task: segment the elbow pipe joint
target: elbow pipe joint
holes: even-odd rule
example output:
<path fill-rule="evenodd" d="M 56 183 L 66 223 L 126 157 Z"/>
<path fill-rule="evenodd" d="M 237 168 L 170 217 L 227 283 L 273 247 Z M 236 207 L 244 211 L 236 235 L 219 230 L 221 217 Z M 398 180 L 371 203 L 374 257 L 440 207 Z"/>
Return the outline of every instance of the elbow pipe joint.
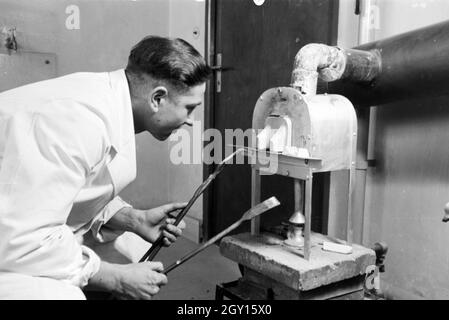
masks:
<path fill-rule="evenodd" d="M 380 53 L 373 51 L 367 51 L 351 49 L 348 50 L 322 44 L 308 44 L 299 50 L 295 58 L 294 66 L 292 74 L 292 82 L 291 86 L 299 90 L 306 95 L 312 95 L 316 94 L 318 78 L 326 82 L 330 82 L 346 78 L 356 81 L 370 82 L 380 73 L 381 65 Z"/>

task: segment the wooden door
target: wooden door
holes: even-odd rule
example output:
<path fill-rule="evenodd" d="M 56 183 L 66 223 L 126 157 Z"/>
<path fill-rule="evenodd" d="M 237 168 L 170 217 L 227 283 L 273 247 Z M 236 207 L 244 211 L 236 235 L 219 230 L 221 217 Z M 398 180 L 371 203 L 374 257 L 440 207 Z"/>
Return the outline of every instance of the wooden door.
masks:
<path fill-rule="evenodd" d="M 219 128 L 224 138 L 224 130 L 240 128 L 244 130 L 251 127 L 253 110 L 258 97 L 266 90 L 273 87 L 289 85 L 294 58 L 299 49 L 306 44 L 316 42 L 335 45 L 337 33 L 338 0 L 265 0 L 261 6 L 256 5 L 254 0 L 212 0 L 209 2 L 211 15 L 211 57 L 216 58 L 217 54 L 221 54 L 223 69 L 221 76 L 221 87 L 218 93 L 216 79 L 211 82 L 216 84 L 210 88 L 210 102 L 206 114 L 206 127 Z M 234 222 L 251 206 L 251 167 L 247 164 L 227 166 L 205 195 L 205 237 L 209 238 Z M 264 176 L 262 180 L 262 200 L 274 195 L 281 201 L 282 205 L 263 216 L 261 220 L 262 227 L 279 223 L 288 219 L 293 212 L 293 180 L 278 176 Z M 325 211 L 325 203 L 322 196 L 325 176 L 317 176 L 314 181 L 313 228 L 320 231 L 323 225 L 321 212 Z M 235 231 L 238 233 L 249 229 L 249 223 Z M 210 166 L 205 169 L 206 176 L 214 167 Z"/>

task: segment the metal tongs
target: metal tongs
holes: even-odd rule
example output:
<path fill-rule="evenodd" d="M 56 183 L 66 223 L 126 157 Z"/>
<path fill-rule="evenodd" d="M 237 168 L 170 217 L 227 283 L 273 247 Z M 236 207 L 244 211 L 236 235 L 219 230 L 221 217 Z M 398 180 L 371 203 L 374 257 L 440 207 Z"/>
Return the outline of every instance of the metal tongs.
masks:
<path fill-rule="evenodd" d="M 214 171 L 198 188 L 186 206 L 181 211 L 176 217 L 174 224 L 176 227 L 187 213 L 194 203 L 201 195 L 210 184 L 221 172 L 225 166 L 227 162 L 239 153 L 244 151 L 244 149 L 240 148 L 220 162 L 217 166 Z M 151 247 L 140 260 L 139 262 L 152 261 L 162 247 L 163 245 L 163 235 L 161 234 Z"/>

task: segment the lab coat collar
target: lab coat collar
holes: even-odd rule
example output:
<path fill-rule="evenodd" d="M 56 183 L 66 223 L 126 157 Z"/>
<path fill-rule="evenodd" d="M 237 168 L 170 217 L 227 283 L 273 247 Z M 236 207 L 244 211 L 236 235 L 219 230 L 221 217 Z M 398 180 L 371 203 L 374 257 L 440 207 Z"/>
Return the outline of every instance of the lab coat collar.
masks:
<path fill-rule="evenodd" d="M 113 121 L 111 131 L 111 143 L 117 152 L 120 152 L 121 145 L 128 143 L 130 139 L 134 140 L 134 126 L 130 93 L 128 82 L 123 68 L 115 71 L 109 72 L 110 85 L 112 90 L 113 100 L 112 117 Z"/>
<path fill-rule="evenodd" d="M 112 111 L 111 142 L 114 151 L 110 150 L 114 159 L 107 165 L 114 185 L 114 197 L 128 184 L 136 178 L 136 160 L 135 137 L 131 100 L 128 82 L 124 70 L 120 69 L 109 73 L 110 84 L 113 98 L 111 107 Z"/>

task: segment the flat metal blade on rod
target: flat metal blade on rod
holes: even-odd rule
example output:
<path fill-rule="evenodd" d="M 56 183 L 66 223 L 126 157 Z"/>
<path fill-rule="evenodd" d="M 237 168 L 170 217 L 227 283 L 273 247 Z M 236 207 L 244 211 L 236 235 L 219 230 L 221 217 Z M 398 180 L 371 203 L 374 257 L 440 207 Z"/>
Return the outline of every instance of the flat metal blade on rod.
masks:
<path fill-rule="evenodd" d="M 245 221 L 250 220 L 255 217 L 279 205 L 281 203 L 274 197 L 272 197 L 246 211 L 240 219 L 220 233 L 215 236 L 198 248 L 185 256 L 168 267 L 162 272 L 166 274 L 177 267 L 190 259 L 200 252 L 202 251 L 241 225 Z"/>

